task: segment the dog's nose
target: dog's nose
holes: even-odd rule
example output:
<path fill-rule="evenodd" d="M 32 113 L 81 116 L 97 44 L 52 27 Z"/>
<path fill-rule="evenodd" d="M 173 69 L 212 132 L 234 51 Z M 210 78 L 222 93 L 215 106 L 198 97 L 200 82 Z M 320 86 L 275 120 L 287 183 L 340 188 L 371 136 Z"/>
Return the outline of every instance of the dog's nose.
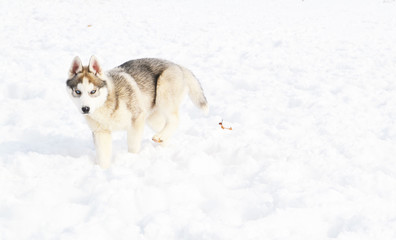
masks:
<path fill-rule="evenodd" d="M 84 114 L 85 114 L 89 113 L 90 109 L 89 107 L 85 106 L 81 108 L 83 109 L 82 110 Z"/>

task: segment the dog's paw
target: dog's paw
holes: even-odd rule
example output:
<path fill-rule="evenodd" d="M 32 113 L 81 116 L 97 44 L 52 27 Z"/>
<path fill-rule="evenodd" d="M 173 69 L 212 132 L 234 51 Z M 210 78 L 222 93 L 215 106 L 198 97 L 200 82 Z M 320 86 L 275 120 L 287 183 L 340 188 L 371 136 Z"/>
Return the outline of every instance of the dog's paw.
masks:
<path fill-rule="evenodd" d="M 165 139 L 161 137 L 159 137 L 156 135 L 151 139 L 155 142 L 159 144 L 161 145 L 159 146 L 166 147 L 170 144 L 169 143 L 168 139 Z"/>
<path fill-rule="evenodd" d="M 159 136 L 155 135 L 156 136 L 153 136 L 152 140 L 157 143 L 163 143 L 164 142 Z"/>
<path fill-rule="evenodd" d="M 105 170 L 109 168 L 111 164 L 111 162 L 109 161 L 100 161 L 102 162 L 98 162 L 98 164 L 101 168 Z"/>

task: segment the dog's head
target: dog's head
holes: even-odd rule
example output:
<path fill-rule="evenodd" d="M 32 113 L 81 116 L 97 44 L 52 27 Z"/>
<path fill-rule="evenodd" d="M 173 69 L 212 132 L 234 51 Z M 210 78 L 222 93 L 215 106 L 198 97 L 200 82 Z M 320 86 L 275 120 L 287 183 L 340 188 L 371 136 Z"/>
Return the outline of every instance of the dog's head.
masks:
<path fill-rule="evenodd" d="M 107 87 L 106 82 L 103 78 L 103 73 L 98 61 L 95 56 L 90 57 L 89 66 L 83 66 L 79 57 L 74 58 L 69 71 L 69 77 L 66 83 L 68 92 L 79 109 L 81 113 L 86 114 L 92 113 L 97 109 L 103 105 L 106 101 L 108 95 L 108 91 Z"/>

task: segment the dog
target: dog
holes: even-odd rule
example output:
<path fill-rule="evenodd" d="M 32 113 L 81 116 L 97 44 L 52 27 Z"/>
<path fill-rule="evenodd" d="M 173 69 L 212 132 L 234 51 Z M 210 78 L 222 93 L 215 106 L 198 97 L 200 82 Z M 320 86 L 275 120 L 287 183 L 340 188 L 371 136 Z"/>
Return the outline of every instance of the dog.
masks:
<path fill-rule="evenodd" d="M 128 151 L 132 153 L 138 153 L 141 147 L 141 143 L 145 122 L 156 132 L 152 140 L 163 145 L 167 143 L 179 124 L 179 109 L 184 97 L 188 94 L 193 103 L 207 114 L 208 110 L 208 104 L 200 83 L 190 70 L 169 61 L 155 58 L 147 58 L 132 60 L 124 63 L 119 66 L 104 72 L 95 55 L 91 57 L 88 66 L 83 66 L 78 56 L 73 59 L 66 84 L 67 91 L 79 110 L 84 116 L 92 132 L 96 151 L 96 161 L 103 168 L 107 168 L 111 165 L 112 147 L 112 140 L 111 135 L 112 131 L 127 130 Z"/>

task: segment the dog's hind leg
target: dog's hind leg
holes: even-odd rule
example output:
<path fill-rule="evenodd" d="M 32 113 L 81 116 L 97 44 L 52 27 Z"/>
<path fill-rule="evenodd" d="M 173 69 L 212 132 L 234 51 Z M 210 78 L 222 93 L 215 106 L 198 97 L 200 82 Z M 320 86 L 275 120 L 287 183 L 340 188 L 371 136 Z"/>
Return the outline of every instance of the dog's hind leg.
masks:
<path fill-rule="evenodd" d="M 166 123 L 166 119 L 164 115 L 159 111 L 155 111 L 147 118 L 147 122 L 150 128 L 157 132 L 160 132 L 164 127 Z"/>
<path fill-rule="evenodd" d="M 172 113 L 171 113 L 166 116 L 166 121 L 165 125 L 162 130 L 157 133 L 153 136 L 152 140 L 158 143 L 165 144 L 166 144 L 167 140 L 170 138 L 177 128 L 179 124 L 179 115 L 177 111 Z"/>
<path fill-rule="evenodd" d="M 153 141 L 165 144 L 177 128 L 179 124 L 179 107 L 184 97 L 187 93 L 188 88 L 186 83 L 183 78 L 183 72 L 181 67 L 177 66 L 172 66 L 163 72 L 159 78 L 157 83 L 156 98 L 156 105 L 157 111 L 161 114 L 165 121 L 163 128 L 157 133 L 152 137 Z"/>
<path fill-rule="evenodd" d="M 137 117 L 132 120 L 132 127 L 127 131 L 128 147 L 128 151 L 132 153 L 136 153 L 140 151 L 141 145 L 141 141 L 143 133 L 145 120 L 145 115 L 142 113 Z"/>
<path fill-rule="evenodd" d="M 102 131 L 98 132 L 93 132 L 94 141 L 96 149 L 97 157 L 97 162 L 102 168 L 106 169 L 110 166 L 111 162 L 112 150 L 112 143 L 111 132 L 109 131 Z"/>

